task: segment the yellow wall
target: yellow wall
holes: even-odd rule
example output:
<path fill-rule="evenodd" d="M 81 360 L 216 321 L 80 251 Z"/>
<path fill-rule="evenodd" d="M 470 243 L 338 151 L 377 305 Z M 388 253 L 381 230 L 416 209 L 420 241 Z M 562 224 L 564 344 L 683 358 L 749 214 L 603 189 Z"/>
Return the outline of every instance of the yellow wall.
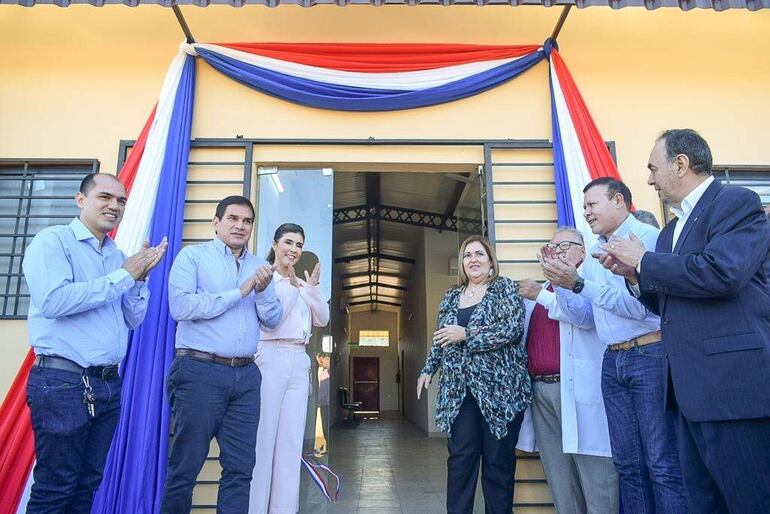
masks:
<path fill-rule="evenodd" d="M 634 191 L 637 207 L 657 210 L 656 198 L 644 182 L 646 161 L 653 138 L 663 128 L 689 126 L 698 129 L 711 142 L 717 163 L 770 164 L 767 122 L 770 116 L 770 12 L 697 11 L 589 8 L 572 12 L 560 38 L 561 50 L 605 138 L 616 141 L 621 174 Z M 157 7 L 22 7 L 2 6 L 0 18 L 0 157 L 99 158 L 103 171 L 114 170 L 119 140 L 135 138 L 156 98 L 165 72 L 182 36 L 170 10 Z M 389 113 L 341 113 L 300 107 L 251 91 L 199 63 L 193 135 L 197 137 L 232 137 L 355 138 L 551 138 L 546 64 L 542 64 L 509 84 L 470 99 L 435 107 Z M 486 7 L 316 7 L 309 9 L 287 6 L 274 9 L 255 7 L 241 8 L 219 7 L 182 9 L 200 41 L 331 41 L 501 43 L 539 43 L 550 33 L 560 9 Z M 19 335 L 4 339 L 0 369 L 0 396 L 4 394 L 26 348 L 22 323 L 1 322 Z M 397 150 L 377 150 L 354 160 L 399 160 Z M 319 161 L 317 148 L 295 149 L 287 160 Z M 281 160 L 281 150 L 271 149 L 256 159 Z M 419 162 L 441 159 L 438 151 L 430 150 Z"/>

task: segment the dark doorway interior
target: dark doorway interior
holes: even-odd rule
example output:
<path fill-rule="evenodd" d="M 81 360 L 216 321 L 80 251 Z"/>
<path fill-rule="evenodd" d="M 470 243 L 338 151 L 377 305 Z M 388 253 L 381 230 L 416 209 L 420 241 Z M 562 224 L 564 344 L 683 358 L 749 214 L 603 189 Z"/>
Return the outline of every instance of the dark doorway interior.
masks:
<path fill-rule="evenodd" d="M 365 413 L 379 413 L 380 409 L 380 403 L 379 399 L 380 393 L 380 385 L 379 381 L 380 369 L 379 357 L 353 357 L 352 373 L 353 377 L 353 402 L 361 402 L 360 412 Z"/>

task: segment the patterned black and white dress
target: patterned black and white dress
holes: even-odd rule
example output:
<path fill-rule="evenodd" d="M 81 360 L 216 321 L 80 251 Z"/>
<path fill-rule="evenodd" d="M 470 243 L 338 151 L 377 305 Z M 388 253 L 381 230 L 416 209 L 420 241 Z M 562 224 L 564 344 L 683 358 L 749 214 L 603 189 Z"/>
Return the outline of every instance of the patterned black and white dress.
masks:
<path fill-rule="evenodd" d="M 506 435 L 509 423 L 531 403 L 531 386 L 527 366 L 526 348 L 522 341 L 524 332 L 525 312 L 524 304 L 513 281 L 500 276 L 489 284 L 486 293 L 474 310 L 468 324 L 469 339 L 461 343 L 442 348 L 440 344 L 434 343 L 421 373 L 432 376 L 440 369 L 439 391 L 436 413 L 437 426 L 451 436 L 451 427 L 468 390 L 472 393 L 492 433 L 499 440 Z M 447 292 L 440 305 L 437 326 L 457 324 L 458 304 L 463 287 L 454 287 Z"/>

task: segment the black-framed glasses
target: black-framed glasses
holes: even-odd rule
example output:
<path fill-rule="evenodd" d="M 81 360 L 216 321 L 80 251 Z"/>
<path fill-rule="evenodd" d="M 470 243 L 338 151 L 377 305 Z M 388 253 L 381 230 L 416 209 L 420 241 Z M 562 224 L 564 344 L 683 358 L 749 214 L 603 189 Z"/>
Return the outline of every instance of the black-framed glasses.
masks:
<path fill-rule="evenodd" d="M 562 241 L 558 243 L 550 243 L 550 242 L 545 245 L 548 249 L 552 250 L 556 250 L 558 249 L 565 252 L 569 250 L 572 245 L 583 246 L 583 244 L 578 242 L 566 240 L 567 241 Z"/>

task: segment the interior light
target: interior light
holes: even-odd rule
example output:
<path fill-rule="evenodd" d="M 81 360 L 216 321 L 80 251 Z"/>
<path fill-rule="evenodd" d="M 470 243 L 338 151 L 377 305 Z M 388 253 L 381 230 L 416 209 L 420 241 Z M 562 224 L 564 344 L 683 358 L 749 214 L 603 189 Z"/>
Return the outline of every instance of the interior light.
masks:
<path fill-rule="evenodd" d="M 277 173 L 275 174 L 271 174 L 269 175 L 278 193 L 282 193 L 284 192 L 284 188 L 281 182 L 278 174 Z"/>

